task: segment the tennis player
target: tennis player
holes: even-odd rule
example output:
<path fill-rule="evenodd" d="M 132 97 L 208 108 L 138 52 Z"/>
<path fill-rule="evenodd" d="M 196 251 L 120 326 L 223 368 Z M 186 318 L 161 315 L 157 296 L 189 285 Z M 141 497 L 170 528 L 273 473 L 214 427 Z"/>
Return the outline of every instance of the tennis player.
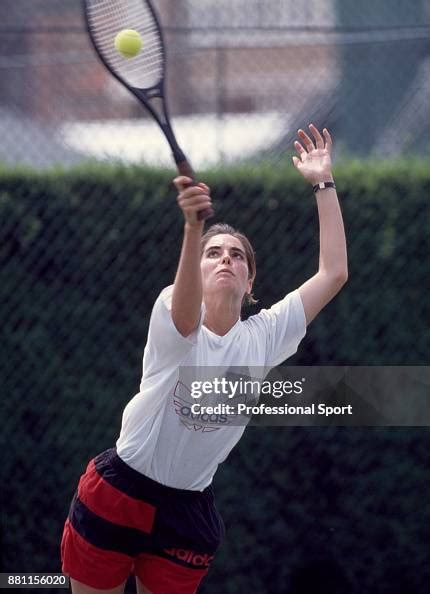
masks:
<path fill-rule="evenodd" d="M 62 542 L 63 572 L 71 577 L 73 594 L 122 593 L 128 576 L 134 572 L 139 594 L 193 594 L 206 574 L 224 535 L 224 525 L 214 503 L 212 480 L 217 468 L 241 437 L 245 427 L 213 423 L 209 426 L 183 416 L 179 408 L 178 375 L 180 366 L 249 366 L 274 367 L 295 353 L 309 323 L 338 292 L 347 279 L 346 245 L 342 218 L 332 174 L 331 154 L 332 141 L 326 128 L 321 133 L 311 124 L 309 134 L 300 129 L 293 166 L 314 186 L 320 222 L 320 259 L 317 273 L 269 309 L 241 321 L 240 314 L 243 301 L 252 301 L 252 288 L 256 271 L 253 250 L 247 238 L 227 225 L 215 225 L 203 236 L 204 223 L 197 218 L 198 211 L 211 207 L 210 189 L 202 183 L 189 187 L 187 177 L 176 178 L 179 205 L 185 220 L 183 243 L 174 284 L 161 292 L 153 308 L 143 360 L 143 374 L 139 392 L 125 407 L 120 435 L 115 448 L 103 452 L 90 462 L 80 481 L 65 524 Z"/>

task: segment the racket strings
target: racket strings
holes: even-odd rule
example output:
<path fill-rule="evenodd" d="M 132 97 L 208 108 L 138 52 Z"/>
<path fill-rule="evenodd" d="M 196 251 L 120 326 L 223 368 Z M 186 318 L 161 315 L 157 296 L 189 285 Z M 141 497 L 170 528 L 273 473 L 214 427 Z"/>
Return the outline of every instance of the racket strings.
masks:
<path fill-rule="evenodd" d="M 155 86 L 163 79 L 164 69 L 164 53 L 162 40 L 157 23 L 149 6 L 142 0 L 87 0 L 87 14 L 90 31 L 93 41 L 101 55 L 113 71 L 118 75 L 130 86 L 141 89 L 147 89 Z M 141 35 L 143 43 L 141 52 L 134 58 L 124 58 L 114 47 L 115 36 L 123 29 L 134 29 Z"/>

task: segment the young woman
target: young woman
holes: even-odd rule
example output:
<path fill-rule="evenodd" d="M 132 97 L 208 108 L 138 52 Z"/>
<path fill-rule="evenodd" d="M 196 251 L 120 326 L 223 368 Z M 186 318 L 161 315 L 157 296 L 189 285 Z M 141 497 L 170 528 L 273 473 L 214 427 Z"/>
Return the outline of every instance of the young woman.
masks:
<path fill-rule="evenodd" d="M 179 191 L 178 199 L 185 221 L 182 249 L 174 284 L 162 291 L 153 308 L 143 360 L 143 374 L 139 393 L 125 407 L 120 435 L 115 448 L 102 453 L 90 462 L 80 481 L 65 525 L 62 543 L 63 572 L 70 576 L 73 594 L 122 593 L 128 576 L 134 572 L 139 594 L 193 594 L 206 573 L 225 531 L 214 503 L 212 480 L 217 468 L 241 437 L 245 427 L 215 425 L 208 428 L 197 422 L 187 422 L 178 407 L 178 375 L 180 366 L 259 366 L 267 369 L 279 364 L 295 352 L 306 331 L 306 326 L 338 292 L 347 279 L 346 243 L 341 213 L 332 176 L 331 157 L 332 142 L 327 129 L 321 135 L 315 126 L 309 125 L 313 139 L 301 129 L 295 145 L 298 156 L 293 157 L 294 166 L 314 187 L 320 221 L 320 259 L 317 273 L 269 309 L 242 321 L 239 316 L 243 302 L 252 299 L 252 288 L 256 270 L 253 250 L 247 238 L 227 225 L 215 225 L 203 236 L 203 223 L 197 219 L 198 212 L 211 206 L 210 189 L 203 183 L 188 187 L 189 179 L 181 176 L 174 181 Z"/>

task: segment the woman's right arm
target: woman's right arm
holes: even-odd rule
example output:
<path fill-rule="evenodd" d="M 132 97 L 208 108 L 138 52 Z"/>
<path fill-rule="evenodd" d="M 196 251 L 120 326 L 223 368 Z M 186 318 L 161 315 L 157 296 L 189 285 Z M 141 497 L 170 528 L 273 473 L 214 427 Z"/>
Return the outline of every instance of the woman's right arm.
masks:
<path fill-rule="evenodd" d="M 197 328 L 201 314 L 202 294 L 202 284 L 200 264 L 201 254 L 200 244 L 205 220 L 199 221 L 196 213 L 211 207 L 211 200 L 208 187 L 202 183 L 190 187 L 186 185 L 192 182 L 188 177 L 180 176 L 173 181 L 179 192 L 177 200 L 184 216 L 184 232 L 180 257 L 174 283 L 171 312 L 173 322 L 178 332 L 184 336 L 188 336 Z"/>

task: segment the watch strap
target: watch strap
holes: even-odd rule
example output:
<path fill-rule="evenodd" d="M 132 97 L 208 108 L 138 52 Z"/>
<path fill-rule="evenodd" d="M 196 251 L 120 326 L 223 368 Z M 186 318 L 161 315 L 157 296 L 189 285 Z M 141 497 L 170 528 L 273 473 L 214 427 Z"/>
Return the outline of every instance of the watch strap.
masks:
<path fill-rule="evenodd" d="M 316 192 L 319 190 L 327 188 L 336 188 L 335 182 L 329 181 L 325 182 L 320 182 L 317 184 L 313 185 L 313 191 Z"/>

